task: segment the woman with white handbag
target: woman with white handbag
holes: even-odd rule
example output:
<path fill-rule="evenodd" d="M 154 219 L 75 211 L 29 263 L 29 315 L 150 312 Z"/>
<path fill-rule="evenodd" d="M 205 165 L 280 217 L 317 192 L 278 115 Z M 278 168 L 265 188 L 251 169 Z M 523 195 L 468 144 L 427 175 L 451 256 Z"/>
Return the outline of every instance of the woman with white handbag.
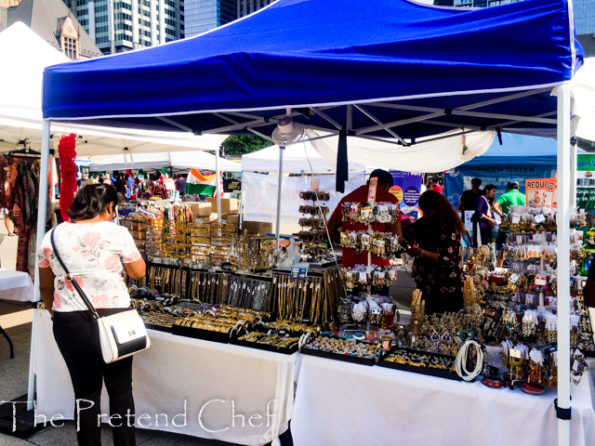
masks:
<path fill-rule="evenodd" d="M 144 326 L 135 310 L 130 311 L 130 299 L 122 272 L 135 279 L 144 277 L 146 266 L 128 230 L 114 223 L 117 212 L 117 195 L 114 186 L 103 184 L 83 186 L 76 196 L 68 212 L 70 220 L 59 225 L 45 235 L 39 252 L 40 286 L 43 302 L 52 316 L 54 337 L 69 370 L 75 394 L 75 416 L 78 445 L 101 445 L 99 420 L 102 380 L 106 385 L 110 402 L 110 422 L 116 446 L 135 445 L 134 420 L 134 404 L 132 392 L 132 354 L 148 348 L 149 343 Z"/>

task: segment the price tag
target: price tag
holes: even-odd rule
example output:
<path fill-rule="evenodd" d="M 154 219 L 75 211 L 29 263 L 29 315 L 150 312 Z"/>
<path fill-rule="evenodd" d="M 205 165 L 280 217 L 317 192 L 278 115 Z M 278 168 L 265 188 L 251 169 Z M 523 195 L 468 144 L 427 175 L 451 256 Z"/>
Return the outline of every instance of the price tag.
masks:
<path fill-rule="evenodd" d="M 546 286 L 547 284 L 547 276 L 541 275 L 537 275 L 535 276 L 535 280 L 534 282 L 536 286 Z"/>
<path fill-rule="evenodd" d="M 511 220 L 513 224 L 518 224 L 520 221 L 520 215 L 516 214 L 513 214 Z"/>
<path fill-rule="evenodd" d="M 309 265 L 307 264 L 298 264 L 300 265 L 293 266 L 291 267 L 290 274 L 290 279 L 300 280 L 304 280 L 307 278 Z"/>
<path fill-rule="evenodd" d="M 520 276 L 518 274 L 514 273 L 510 275 L 509 280 L 511 283 L 516 284 L 520 278 Z"/>
<path fill-rule="evenodd" d="M 535 216 L 534 221 L 537 223 L 541 223 L 545 221 L 546 219 L 544 215 L 543 214 L 539 214 Z"/>

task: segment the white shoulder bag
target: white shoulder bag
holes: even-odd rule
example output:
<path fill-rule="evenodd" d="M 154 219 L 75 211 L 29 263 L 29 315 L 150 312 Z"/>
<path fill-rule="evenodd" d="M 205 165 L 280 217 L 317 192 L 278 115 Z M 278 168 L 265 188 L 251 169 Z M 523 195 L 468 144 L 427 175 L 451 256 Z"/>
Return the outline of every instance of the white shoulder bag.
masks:
<path fill-rule="evenodd" d="M 57 251 L 54 239 L 54 228 L 50 236 L 52 246 L 55 256 L 66 274 L 66 280 L 70 281 L 73 286 L 77 291 L 85 304 L 88 308 L 91 315 L 97 322 L 99 332 L 99 336 L 103 359 L 105 363 L 111 363 L 145 350 L 150 347 L 150 341 L 143 320 L 135 309 L 120 312 L 109 316 L 101 317 L 93 306 L 88 298 L 76 280 L 73 279 Z"/>

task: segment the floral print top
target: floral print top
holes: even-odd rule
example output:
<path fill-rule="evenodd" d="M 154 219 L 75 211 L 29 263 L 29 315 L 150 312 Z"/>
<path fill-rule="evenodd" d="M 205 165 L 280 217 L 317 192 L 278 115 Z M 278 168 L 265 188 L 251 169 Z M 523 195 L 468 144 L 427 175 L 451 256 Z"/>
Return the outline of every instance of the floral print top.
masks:
<path fill-rule="evenodd" d="M 426 302 L 426 314 L 441 313 L 448 311 L 459 311 L 463 306 L 463 294 L 464 276 L 462 264 L 460 236 L 450 228 L 442 227 L 436 222 L 422 218 L 413 224 L 406 228 L 405 235 L 409 241 L 417 243 L 420 248 L 432 252 L 438 253 L 438 263 L 420 256 L 416 258 L 413 265 L 412 275 L 422 293 L 422 297 Z"/>
<path fill-rule="evenodd" d="M 142 258 L 132 237 L 126 228 L 107 221 L 90 223 L 74 223 L 66 222 L 56 226 L 54 238 L 59 253 L 64 263 L 96 309 L 123 308 L 130 306 L 130 298 L 123 276 L 123 263 L 132 263 Z M 51 231 L 44 236 L 38 256 L 39 268 L 51 268 L 55 275 L 53 310 L 63 312 L 88 310 L 78 293 L 69 281 L 65 280 L 65 274 L 53 251 L 50 238 Z"/>

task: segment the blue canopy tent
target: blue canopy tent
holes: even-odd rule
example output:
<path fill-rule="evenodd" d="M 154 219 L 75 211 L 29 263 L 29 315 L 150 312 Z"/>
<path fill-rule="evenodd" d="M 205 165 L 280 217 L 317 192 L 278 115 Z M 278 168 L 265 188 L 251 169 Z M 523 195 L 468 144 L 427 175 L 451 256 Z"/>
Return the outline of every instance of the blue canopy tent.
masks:
<path fill-rule="evenodd" d="M 273 129 L 285 145 L 300 139 L 300 125 L 336 134 L 389 141 L 402 146 L 413 145 L 418 137 L 438 134 L 454 128 L 464 133 L 491 129 L 558 136 L 558 172 L 563 172 L 559 195 L 569 197 L 570 105 L 568 82 L 582 62 L 582 51 L 575 39 L 571 4 L 565 0 L 532 0 L 491 8 L 475 10 L 431 7 L 402 0 L 315 0 L 279 0 L 257 13 L 207 33 L 154 48 L 50 67 L 45 71 L 43 100 L 44 128 L 44 159 L 49 149 L 50 122 L 61 121 L 153 129 L 183 129 L 196 133 L 253 133 L 269 138 Z M 558 269 L 559 309 L 559 406 L 569 408 L 569 224 L 569 211 L 560 199 Z M 345 137 L 338 139 L 338 186 L 347 175 L 347 150 Z M 39 200 L 38 242 L 44 231 L 45 200 Z M 568 420 L 559 420 L 560 438 L 568 440 Z M 42 182 L 39 197 L 45 197 L 47 185 Z M 557 98 L 550 94 L 556 88 Z"/>
<path fill-rule="evenodd" d="M 508 133 L 501 134 L 502 144 L 496 138 L 485 153 L 447 172 L 444 177 L 447 197 L 456 209 L 463 191 L 469 188 L 471 179 L 477 177 L 482 179 L 483 185 L 494 184 L 497 188 L 498 194 L 506 192 L 506 184 L 511 181 L 518 181 L 524 193 L 524 180 L 532 178 L 549 178 L 555 175 L 557 167 L 557 144 L 556 139 Z"/>

